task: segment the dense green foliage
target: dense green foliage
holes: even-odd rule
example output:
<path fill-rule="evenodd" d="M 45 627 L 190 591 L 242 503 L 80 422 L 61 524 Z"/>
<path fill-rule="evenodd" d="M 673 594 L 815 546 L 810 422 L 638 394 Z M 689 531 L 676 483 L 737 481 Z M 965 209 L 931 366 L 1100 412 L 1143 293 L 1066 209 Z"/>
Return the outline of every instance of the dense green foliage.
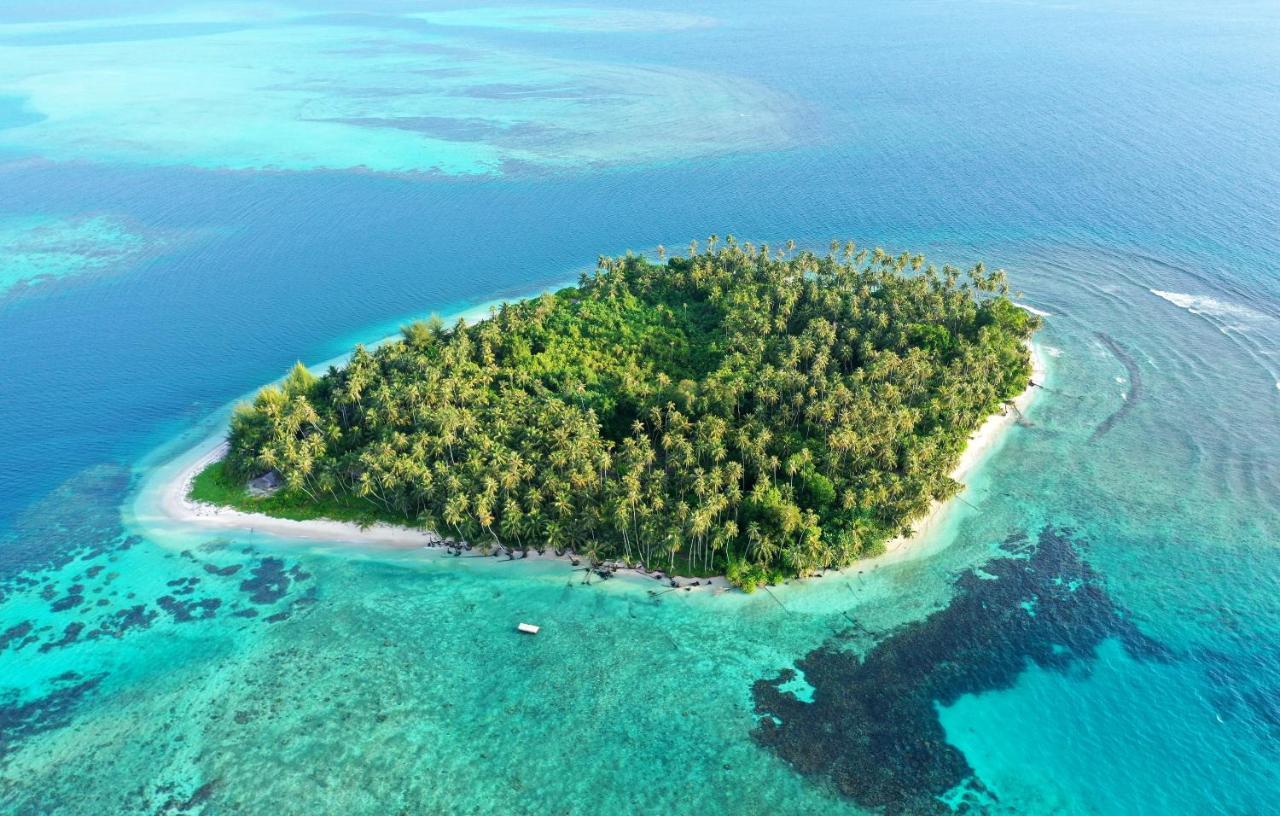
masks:
<path fill-rule="evenodd" d="M 358 346 L 347 365 L 316 379 L 299 365 L 280 386 L 267 388 L 233 417 L 226 473 L 242 480 L 275 468 L 287 482 L 284 494 L 318 504 L 356 497 L 390 520 L 408 520 L 476 545 L 566 549 L 669 569 L 723 570 L 748 586 L 780 573 L 802 574 L 876 553 L 935 500 L 954 495 L 959 485 L 948 476 L 974 429 L 1027 385 L 1031 366 L 1025 343 L 1039 321 L 1009 301 L 1002 272 L 923 268 L 923 258 L 833 249 L 826 257 L 713 240 L 706 251 L 656 265 L 636 257 L 605 259 L 575 287 L 500 308 L 483 322 L 446 329 L 438 320 L 405 327 L 402 339 L 371 351 Z"/>

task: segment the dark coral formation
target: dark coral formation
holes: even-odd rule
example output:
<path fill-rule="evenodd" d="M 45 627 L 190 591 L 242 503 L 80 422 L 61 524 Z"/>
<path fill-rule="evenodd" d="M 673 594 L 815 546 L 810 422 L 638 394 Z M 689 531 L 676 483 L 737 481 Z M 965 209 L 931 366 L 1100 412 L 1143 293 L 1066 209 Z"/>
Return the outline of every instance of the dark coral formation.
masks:
<path fill-rule="evenodd" d="M 29 621 L 23 621 L 9 627 L 0 633 L 0 652 L 8 648 L 12 642 L 15 649 L 21 649 L 28 641 L 34 625 Z"/>
<path fill-rule="evenodd" d="M 227 542 L 209 542 L 193 550 L 164 556 L 169 567 L 161 597 L 154 597 L 150 580 L 135 582 L 119 556 L 142 540 L 125 534 L 117 507 L 128 485 L 128 470 L 106 465 L 85 471 L 21 514 L 9 530 L 0 535 L 0 548 L 6 556 L 0 564 L 0 603 L 19 595 L 42 602 L 52 614 L 53 621 L 22 620 L 16 614 L 0 623 L 0 652 L 12 659 L 54 661 L 54 679 L 40 682 L 45 664 L 18 665 L 0 673 L 0 759 L 30 736 L 69 724 L 80 702 L 109 676 L 76 663 L 78 647 L 105 638 L 122 638 L 148 629 L 213 620 L 221 613 L 234 615 L 244 625 L 263 625 L 295 616 L 317 598 L 314 584 L 302 592 L 295 591 L 312 576 L 296 564 L 290 566 L 278 558 L 258 556 L 253 548 L 244 548 L 229 558 L 234 563 L 211 563 L 204 558 L 228 550 Z M 201 811 L 212 792 L 213 782 L 194 789 L 174 787 L 158 791 L 142 812 L 185 813 Z M 253 571 L 250 580 L 239 581 L 241 570 Z M 78 670 L 57 674 L 68 663 Z"/>
<path fill-rule="evenodd" d="M 217 610 L 223 602 L 216 598 L 207 598 L 199 600 L 186 601 L 169 596 L 163 596 L 156 601 L 159 607 L 172 615 L 174 621 L 180 623 L 203 619 L 209 619 L 215 617 Z"/>
<path fill-rule="evenodd" d="M 81 632 L 85 629 L 85 625 L 83 622 L 76 621 L 69 624 L 64 628 L 62 637 L 55 641 L 49 641 L 41 645 L 39 652 L 44 653 L 56 648 L 61 648 L 69 645 L 77 641 Z"/>
<path fill-rule="evenodd" d="M 274 557 L 263 558 L 251 571 L 253 577 L 244 580 L 241 584 L 241 590 L 251 595 L 250 599 L 253 603 L 262 605 L 274 603 L 286 595 L 290 585 L 290 578 L 282 560 Z"/>
<path fill-rule="evenodd" d="M 99 684 L 105 675 L 83 677 L 75 672 L 69 671 L 53 679 L 53 689 L 43 696 L 29 701 L 22 701 L 17 690 L 0 692 L 0 757 L 4 756 L 20 739 L 66 724 L 75 706 Z"/>
<path fill-rule="evenodd" d="M 0 548 L 6 555 L 0 562 L 0 583 L 6 583 L 24 571 L 57 570 L 78 558 L 87 561 L 105 553 L 129 549 L 138 539 L 125 536 L 119 522 L 118 506 L 129 484 L 130 472 L 128 468 L 112 464 L 93 467 L 81 472 L 23 511 L 7 533 L 0 537 Z"/>
<path fill-rule="evenodd" d="M 1134 658 L 1164 660 L 1171 656 L 1163 646 L 1144 635 L 1107 593 L 1101 577 L 1083 560 L 1080 550 L 1065 534 L 1046 528 L 1034 546 L 1021 534 L 1004 543 L 1007 554 L 957 578 L 952 602 L 927 617 L 897 629 L 862 657 L 848 650 L 843 636 L 834 638 L 796 663 L 815 692 L 810 703 L 780 689 L 796 673 L 787 669 L 778 679 L 756 681 L 752 690 L 760 718 L 754 737 L 805 775 L 827 778 L 842 795 L 890 814 L 948 813 L 951 809 L 937 798 L 963 784 L 976 791 L 983 789 L 963 755 L 948 743 L 935 706 L 952 704 L 963 695 L 1010 688 L 1031 662 L 1050 670 L 1086 669 L 1103 640 L 1116 637 Z"/>
<path fill-rule="evenodd" d="M 119 637 L 130 630 L 149 628 L 158 616 L 158 612 L 149 609 L 144 604 L 140 604 L 118 610 L 100 622 L 99 628 L 90 633 L 89 637 L 94 638 L 108 635 Z"/>
<path fill-rule="evenodd" d="M 1099 425 L 1091 436 L 1089 441 L 1095 441 L 1105 435 L 1121 419 L 1130 411 L 1142 396 L 1142 388 L 1141 371 L 1136 362 L 1129 353 L 1112 338 L 1103 332 L 1094 332 L 1098 338 L 1124 366 L 1129 379 L 1129 391 L 1122 405 Z"/>
<path fill-rule="evenodd" d="M 168 581 L 166 585 L 173 588 L 173 595 L 189 595 L 193 593 L 196 587 L 200 582 L 200 578 L 192 576 Z"/>
<path fill-rule="evenodd" d="M 82 584 L 76 583 L 67 588 L 67 594 L 51 603 L 51 610 L 55 612 L 65 611 L 76 607 L 80 605 L 84 602 L 84 597 L 83 593 L 84 587 Z"/>
<path fill-rule="evenodd" d="M 171 795 L 158 805 L 155 811 L 159 816 L 166 816 L 202 812 L 203 808 L 212 797 L 218 786 L 217 780 L 205 783 L 187 796 Z"/>
<path fill-rule="evenodd" d="M 215 779 L 204 783 L 193 789 L 190 781 L 176 782 L 152 782 L 129 792 L 125 801 L 125 806 L 128 811 L 152 814 L 156 816 L 193 816 L 211 812 L 211 801 L 222 783 L 222 779 Z"/>

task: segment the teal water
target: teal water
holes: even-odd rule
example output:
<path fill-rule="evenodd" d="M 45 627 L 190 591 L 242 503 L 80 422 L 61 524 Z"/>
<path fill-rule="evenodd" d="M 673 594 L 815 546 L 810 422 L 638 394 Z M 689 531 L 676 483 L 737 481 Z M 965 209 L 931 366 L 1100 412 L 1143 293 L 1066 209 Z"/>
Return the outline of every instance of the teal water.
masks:
<path fill-rule="evenodd" d="M 1280 812 L 1280 358 L 1280 14 L 1271 3 L 811 3 L 800 9 L 711 2 L 654 9 L 619 5 L 454 7 L 394 2 L 206 5 L 179 12 L 145 0 L 14 1 L 0 9 L 0 678 L 0 811 L 18 813 L 828 813 L 1257 814 Z M 448 313 L 557 284 L 606 254 L 731 231 L 750 240 L 824 245 L 835 236 L 1008 268 L 1026 303 L 1049 314 L 1040 342 L 1050 365 L 1045 389 L 976 474 L 937 532 L 890 560 L 753 595 L 661 594 L 634 580 L 587 584 L 563 566 L 436 558 L 176 528 L 146 516 L 148 492 L 186 449 L 215 431 L 229 403 L 301 360 L 320 362 L 426 312 Z M 544 625 L 537 639 L 513 634 L 519 619 Z"/>

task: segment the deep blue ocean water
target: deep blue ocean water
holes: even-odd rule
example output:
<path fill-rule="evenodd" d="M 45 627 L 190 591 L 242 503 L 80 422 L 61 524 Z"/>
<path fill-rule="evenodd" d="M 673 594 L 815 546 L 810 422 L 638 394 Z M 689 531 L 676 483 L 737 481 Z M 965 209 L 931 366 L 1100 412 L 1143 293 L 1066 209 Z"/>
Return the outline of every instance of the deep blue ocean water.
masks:
<path fill-rule="evenodd" d="M 862 812 L 1253 814 L 1280 812 L 1280 78 L 1280 9 L 1272 3 L 930 2 L 551 7 L 529 5 L 449 12 L 445 4 L 308 2 L 293 9 L 243 3 L 176 12 L 152 2 L 17 3 L 0 10 L 0 812 L 22 813 L 339 813 Z M 943 527 L 901 559 L 759 595 L 653 597 L 636 585 L 583 586 L 560 565 L 507 567 L 205 533 L 159 536 L 131 509 L 152 474 L 223 421 L 227 405 L 301 361 L 316 363 L 392 333 L 405 320 L 556 286 L 606 254 L 727 234 L 824 248 L 832 237 L 1007 269 L 1027 304 L 1049 314 L 1039 340 L 1050 374 L 1025 420 L 985 462 Z M 513 636 L 512 622 L 533 617 L 547 628 L 537 640 Z"/>

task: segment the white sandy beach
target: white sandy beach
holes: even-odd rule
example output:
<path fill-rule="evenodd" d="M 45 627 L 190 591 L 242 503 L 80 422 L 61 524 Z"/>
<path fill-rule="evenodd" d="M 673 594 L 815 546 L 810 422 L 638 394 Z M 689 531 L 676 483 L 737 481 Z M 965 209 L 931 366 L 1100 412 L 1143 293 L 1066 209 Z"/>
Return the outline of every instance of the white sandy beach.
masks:
<path fill-rule="evenodd" d="M 1005 433 L 1029 407 L 1045 378 L 1046 370 L 1043 356 L 1035 343 L 1028 343 L 1032 365 L 1031 384 L 1013 400 L 1016 411 L 1006 409 L 1001 413 L 990 416 L 974 435 L 950 475 L 955 480 L 964 482 L 967 477 L 983 460 Z M 953 502 L 934 502 L 928 513 L 913 525 L 914 534 L 909 537 L 901 536 L 887 542 L 885 556 L 898 551 L 908 544 L 919 541 L 931 533 L 952 506 Z"/>
<path fill-rule="evenodd" d="M 449 551 L 442 538 L 433 532 L 380 523 L 363 527 L 355 523 L 320 519 L 303 521 L 278 518 L 192 500 L 189 496 L 193 479 L 207 466 L 225 455 L 227 445 L 223 441 L 210 448 L 202 448 L 203 453 L 186 463 L 175 477 L 163 485 L 156 508 L 170 520 L 207 529 L 267 534 L 275 537 L 389 550 L 419 550 L 428 555 L 448 557 Z M 708 578 L 679 578 L 682 589 L 726 591 L 732 587 L 722 575 Z M 576 559 L 580 566 L 586 566 L 585 560 L 571 555 L 558 556 L 550 549 L 541 554 L 531 550 L 526 556 L 517 556 L 515 560 L 559 561 L 571 566 Z M 639 570 L 620 569 L 614 574 L 652 584 L 660 590 L 670 588 L 668 582 L 658 583 L 656 576 L 666 574 L 659 571 L 646 573 Z M 491 560 L 496 562 L 508 560 L 505 555 L 495 555 Z M 474 558 L 479 551 L 465 554 Z"/>
<path fill-rule="evenodd" d="M 217 442 L 188 453 L 175 476 L 161 486 L 155 510 L 170 520 L 207 529 L 268 534 L 275 537 L 396 550 L 417 550 L 446 556 L 441 537 L 432 532 L 381 523 L 363 527 L 355 523 L 329 520 L 288 520 L 195 501 L 189 497 L 193 479 L 206 467 L 226 454 L 226 442 Z M 1043 382 L 1045 374 L 1044 359 L 1034 344 L 1030 344 L 1033 370 L 1032 384 L 1013 401 L 1018 411 L 1007 410 L 989 417 L 974 435 L 951 474 L 957 481 L 963 481 L 985 457 L 1035 398 L 1038 384 Z M 888 543 L 884 558 L 901 552 L 907 544 L 919 541 L 933 532 L 952 504 L 935 502 L 929 512 L 915 524 L 913 536 L 895 538 Z M 696 579 L 699 583 L 694 589 L 723 591 L 730 586 L 723 577 L 679 580 L 687 587 Z M 560 557 L 549 551 L 541 556 L 531 551 L 527 558 L 571 561 L 569 556 Z M 656 584 L 652 574 L 620 570 L 617 575 L 630 575 Z M 858 565 L 863 568 L 877 559 Z"/>

